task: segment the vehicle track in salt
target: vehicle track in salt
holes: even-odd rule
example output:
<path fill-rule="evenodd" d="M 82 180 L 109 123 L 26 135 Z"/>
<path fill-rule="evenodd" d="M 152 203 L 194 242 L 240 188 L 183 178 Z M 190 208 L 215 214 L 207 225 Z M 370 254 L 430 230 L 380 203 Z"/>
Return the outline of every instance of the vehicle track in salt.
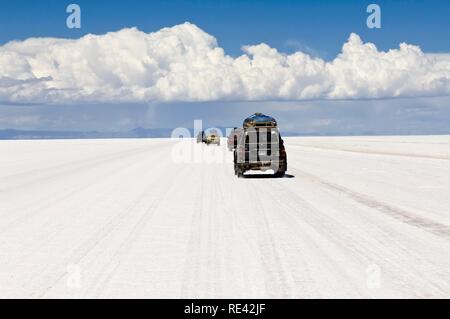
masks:
<path fill-rule="evenodd" d="M 408 224 L 414 226 L 442 237 L 450 241 L 450 226 L 436 222 L 432 220 L 419 216 L 419 214 L 414 212 L 381 202 L 367 195 L 355 191 L 338 184 L 325 180 L 306 172 L 296 169 L 292 169 L 299 177 L 311 179 L 327 187 L 335 190 L 346 195 L 350 198 L 359 203 L 375 209 L 392 217 Z"/>
<path fill-rule="evenodd" d="M 432 159 L 437 160 L 450 160 L 450 156 L 442 156 L 422 154 L 407 153 L 393 152 L 380 151 L 372 150 L 352 149 L 339 147 L 339 148 L 328 146 L 313 146 L 305 144 L 296 143 L 289 146 L 298 147 L 313 149 L 332 151 L 339 152 L 345 152 L 365 154 L 372 155 L 377 155 L 394 156 L 414 158 Z"/>

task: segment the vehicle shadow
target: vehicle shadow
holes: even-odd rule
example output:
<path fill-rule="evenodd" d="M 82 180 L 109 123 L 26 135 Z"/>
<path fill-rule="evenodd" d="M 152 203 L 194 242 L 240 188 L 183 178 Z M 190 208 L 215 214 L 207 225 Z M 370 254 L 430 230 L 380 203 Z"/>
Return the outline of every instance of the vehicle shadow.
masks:
<path fill-rule="evenodd" d="M 249 175 L 245 175 L 241 178 L 248 179 L 274 179 L 291 178 L 295 178 L 295 176 L 290 174 L 285 174 L 284 176 L 280 177 L 276 176 L 272 174 L 247 174 Z"/>

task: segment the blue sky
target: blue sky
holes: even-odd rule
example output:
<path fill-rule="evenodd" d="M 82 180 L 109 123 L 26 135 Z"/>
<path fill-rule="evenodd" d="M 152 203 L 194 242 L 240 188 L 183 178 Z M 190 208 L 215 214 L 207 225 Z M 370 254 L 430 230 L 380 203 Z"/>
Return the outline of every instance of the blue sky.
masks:
<path fill-rule="evenodd" d="M 102 34 L 133 26 L 146 33 L 181 24 L 188 21 L 210 35 L 214 36 L 227 55 L 237 57 L 243 54 L 241 46 L 265 43 L 281 52 L 288 54 L 300 51 L 328 62 L 336 58 L 351 33 L 357 33 L 364 42 L 373 42 L 379 51 L 396 50 L 401 42 L 419 46 L 424 53 L 450 53 L 450 42 L 447 37 L 450 32 L 450 1 L 429 0 L 425 1 L 404 0 L 378 1 L 345 0 L 341 1 L 266 1 L 262 0 L 208 1 L 77 0 L 71 1 L 52 0 L 32 1 L 19 0 L 3 2 L 0 14 L 0 47 L 9 41 L 40 37 L 70 38 L 77 39 L 89 33 Z M 415 91 L 412 97 L 404 96 L 398 99 L 385 96 L 337 101 L 315 98 L 302 100 L 274 101 L 234 101 L 220 100 L 197 102 L 174 101 L 167 103 L 114 103 L 101 101 L 73 103 L 62 102 L 47 104 L 40 101 L 27 100 L 25 105 L 0 99 L 0 129 L 13 128 L 19 129 L 82 130 L 114 131 L 131 129 L 138 126 L 151 127 L 192 126 L 192 120 L 202 118 L 207 126 L 233 126 L 242 122 L 242 117 L 261 110 L 276 116 L 287 131 L 298 132 L 353 134 L 363 133 L 392 134 L 450 133 L 449 95 L 442 89 L 422 93 Z M 67 29 L 66 24 L 66 5 L 76 3 L 82 7 L 82 29 Z M 382 8 L 382 29 L 369 29 L 366 25 L 366 6 L 371 3 L 377 3 Z M 361 92 L 370 91 L 370 87 L 359 89 Z M 9 74 L 5 81 L 11 82 Z M 417 89 L 413 86 L 407 93 Z M 424 80 L 430 76 L 425 73 Z"/>
<path fill-rule="evenodd" d="M 336 55 L 351 32 L 357 32 L 365 41 L 374 42 L 382 50 L 395 47 L 401 42 L 417 44 L 426 52 L 450 52 L 450 41 L 446 41 L 441 37 L 450 30 L 450 2 L 439 0 L 402 0 L 380 1 L 348 0 L 320 0 L 316 1 L 294 0 L 202 0 L 193 1 L 185 0 L 153 0 L 149 1 L 135 0 L 80 0 L 72 1 L 50 0 L 35 1 L 29 0 L 2 1 L 0 37 L 0 43 L 32 37 L 46 36 L 68 38 L 76 38 L 88 33 L 100 34 L 134 26 L 146 32 L 156 31 L 162 28 L 190 21 L 217 38 L 221 47 L 229 54 L 238 55 L 242 45 L 264 42 L 283 51 L 293 50 L 286 42 L 294 40 L 330 58 Z M 65 28 L 66 6 L 71 3 L 78 3 L 82 9 L 82 29 L 71 29 Z M 382 9 L 382 28 L 375 30 L 366 28 L 366 6 L 371 3 L 378 3 Z"/>

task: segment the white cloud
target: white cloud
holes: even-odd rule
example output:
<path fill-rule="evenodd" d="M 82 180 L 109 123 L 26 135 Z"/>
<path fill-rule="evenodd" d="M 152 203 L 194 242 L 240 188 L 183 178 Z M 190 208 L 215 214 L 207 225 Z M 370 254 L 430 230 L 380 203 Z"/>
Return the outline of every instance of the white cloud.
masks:
<path fill-rule="evenodd" d="M 265 44 L 243 46 L 244 54 L 236 58 L 226 55 L 223 49 L 218 46 L 215 38 L 191 23 L 186 23 L 169 28 L 165 28 L 153 33 L 145 33 L 133 28 L 100 35 L 87 35 L 79 39 L 31 38 L 24 41 L 13 41 L 0 47 L 0 101 L 11 103 L 52 103 L 178 101 L 262 100 L 347 99 L 404 97 L 409 96 L 437 96 L 450 94 L 450 55 L 424 54 L 418 46 L 400 44 L 400 48 L 381 52 L 371 43 L 363 43 L 357 34 L 352 34 L 336 58 L 328 62 L 301 52 L 283 54 Z"/>

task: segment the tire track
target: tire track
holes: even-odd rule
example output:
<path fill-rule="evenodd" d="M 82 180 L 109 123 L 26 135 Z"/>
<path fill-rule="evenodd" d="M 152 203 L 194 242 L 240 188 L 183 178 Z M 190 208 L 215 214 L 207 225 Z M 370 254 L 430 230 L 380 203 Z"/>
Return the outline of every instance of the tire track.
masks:
<path fill-rule="evenodd" d="M 58 203 L 63 202 L 80 191 L 90 188 L 95 187 L 95 181 L 99 180 L 99 176 L 97 175 L 89 178 L 88 184 L 86 187 L 86 182 L 65 194 L 64 196 L 60 197 L 55 197 L 54 194 L 50 194 L 46 197 L 52 199 L 47 202 L 36 207 L 35 203 L 30 203 L 30 204 L 20 209 L 20 211 L 26 211 L 15 219 L 6 225 L 2 225 L 0 229 L 0 233 L 11 230 L 19 225 L 25 221 L 29 221 L 31 217 L 36 218 L 39 214 L 43 214 L 46 212 L 45 209 L 53 206 Z M 115 166 L 111 169 L 101 175 L 104 176 L 110 176 L 111 173 L 116 173 L 125 168 L 129 168 L 131 164 L 127 163 L 119 166 Z M 128 157 L 132 156 L 141 155 L 148 151 L 148 148 L 143 148 L 136 152 L 131 154 Z M 162 151 L 170 145 L 162 145 L 165 147 L 159 149 L 158 153 L 153 152 L 151 157 L 155 157 L 159 156 Z M 97 199 L 93 196 L 90 200 L 91 202 Z M 92 165 L 94 167 L 99 165 L 97 162 Z M 127 157 L 128 156 L 122 156 L 119 158 L 114 158 L 117 160 L 123 157 Z M 28 210 L 29 207 L 34 207 L 34 209 Z M 137 163 L 131 165 L 137 165 Z M 87 173 L 84 170 L 83 173 Z"/>
<path fill-rule="evenodd" d="M 137 242 L 137 239 L 146 227 L 151 218 L 153 217 L 160 204 L 170 195 L 170 191 L 175 187 L 175 183 L 168 182 L 164 188 L 160 188 L 160 192 L 145 211 L 144 213 L 136 223 L 128 235 L 123 241 L 108 262 L 101 273 L 105 275 L 95 281 L 88 290 L 87 294 L 91 294 L 95 298 L 99 298 L 104 291 L 108 283 L 111 281 L 120 265 L 126 262 L 126 256 L 128 255 L 133 244 Z M 185 166 L 179 176 L 182 176 L 187 169 Z M 88 292 L 92 290 L 92 293 Z"/>
<path fill-rule="evenodd" d="M 151 146 L 144 146 L 135 148 L 125 151 L 116 152 L 102 156 L 102 157 L 93 159 L 91 158 L 80 161 L 76 161 L 42 169 L 37 169 L 2 177 L 0 181 L 5 184 L 9 180 L 16 180 L 17 177 L 24 176 L 27 180 L 14 186 L 9 186 L 8 189 L 0 188 L 0 194 L 13 191 L 21 187 L 30 187 L 35 185 L 43 180 L 48 180 L 53 179 L 70 174 L 75 173 L 81 170 L 91 170 L 106 163 L 122 159 L 137 154 L 148 151 Z M 48 172 L 56 171 L 54 174 L 45 174 Z M 30 178 L 33 174 L 37 175 L 37 178 Z M 163 147 L 167 147 L 167 144 L 162 144 Z"/>
<path fill-rule="evenodd" d="M 421 283 L 428 286 L 428 291 L 432 291 L 435 296 L 445 296 L 449 288 L 444 281 L 425 279 L 427 274 L 423 274 L 414 264 L 406 269 L 403 264 L 399 262 L 399 258 L 407 258 L 411 260 L 422 260 L 423 256 L 416 254 L 409 249 L 400 245 L 396 242 L 392 244 L 392 238 L 398 237 L 399 234 L 386 233 L 385 228 L 381 229 L 375 224 L 366 224 L 378 234 L 373 238 L 364 230 L 349 228 L 338 220 L 325 214 L 291 189 L 278 184 L 279 192 L 276 193 L 281 196 L 280 205 L 287 208 L 279 210 L 285 218 L 285 222 L 293 231 L 303 229 L 308 236 L 309 232 L 304 227 L 304 223 L 308 224 L 311 229 L 324 238 L 315 242 L 318 250 L 323 251 L 323 255 L 329 261 L 329 265 L 333 268 L 338 267 L 342 276 L 346 278 L 345 282 L 353 286 L 352 290 L 357 291 L 360 297 L 367 296 L 368 290 L 363 287 L 354 285 L 356 273 L 349 273 L 347 268 L 340 267 L 335 258 L 339 255 L 358 265 L 361 271 L 359 276 L 365 276 L 364 270 L 369 265 L 375 263 L 383 266 L 384 278 L 390 278 L 389 283 L 396 282 L 402 287 L 403 294 L 414 292 L 415 297 L 427 297 L 417 291 L 417 287 Z M 328 247 L 330 254 L 324 248 L 327 241 L 335 245 L 338 250 Z M 419 278 L 414 282 L 400 279 L 398 275 L 402 273 L 402 277 Z M 386 246 L 385 242 L 389 242 L 392 246 Z M 429 266 L 439 266 L 429 262 Z M 400 250 L 402 254 L 398 255 Z"/>
<path fill-rule="evenodd" d="M 314 146 L 296 143 L 288 145 L 291 147 L 307 148 L 339 152 L 346 152 L 363 154 L 374 155 L 395 156 L 413 158 L 433 159 L 438 160 L 450 160 L 450 156 L 442 156 L 422 154 L 411 154 L 395 152 L 386 152 L 371 150 L 359 150 L 355 149 L 337 148 L 329 146 Z"/>
<path fill-rule="evenodd" d="M 256 225 L 256 242 L 258 246 L 259 255 L 266 274 L 265 281 L 267 293 L 272 294 L 278 298 L 288 298 L 290 294 L 288 282 L 285 274 L 272 229 L 269 222 L 266 210 L 260 201 L 260 195 L 266 192 L 256 192 L 256 182 L 252 179 L 248 188 L 249 198 L 255 206 L 254 212 L 258 214 L 254 220 Z"/>
<path fill-rule="evenodd" d="M 198 182 L 193 184 L 197 186 L 197 191 L 194 200 L 194 208 L 192 214 L 190 228 L 190 235 L 187 244 L 187 256 L 184 263 L 185 265 L 183 279 L 181 286 L 181 298 L 187 298 L 192 297 L 196 286 L 200 281 L 199 277 L 201 265 L 201 260 L 198 251 L 201 246 L 201 222 L 203 214 L 203 198 L 205 187 L 205 175 L 204 170 L 201 170 L 200 175 L 196 175 Z"/>
<path fill-rule="evenodd" d="M 59 260 L 58 264 L 53 267 L 53 271 L 49 272 L 47 268 L 44 268 L 41 273 L 36 276 L 37 278 L 41 278 L 44 273 L 48 274 L 46 282 L 46 288 L 39 292 L 33 292 L 30 296 L 39 298 L 43 297 L 59 282 L 66 276 L 65 268 L 60 265 L 65 266 L 69 264 L 79 264 L 96 246 L 105 241 L 106 238 L 112 234 L 123 225 L 126 225 L 127 217 L 133 215 L 135 212 L 135 208 L 139 206 L 142 201 L 146 199 L 146 195 L 154 188 L 152 184 L 149 184 L 138 196 L 131 205 L 117 213 L 93 235 L 76 248 L 67 256 Z M 165 170 L 155 170 L 163 174 Z M 157 199 L 163 197 L 157 195 Z"/>
<path fill-rule="evenodd" d="M 446 239 L 450 239 L 450 226 L 443 224 L 434 221 L 418 215 L 419 214 L 381 202 L 369 196 L 362 194 L 340 185 L 325 180 L 313 175 L 297 169 L 290 169 L 294 171 L 296 176 L 300 176 L 316 182 L 329 188 L 345 195 L 355 201 L 366 206 L 377 210 L 405 223 L 429 232 Z"/>

